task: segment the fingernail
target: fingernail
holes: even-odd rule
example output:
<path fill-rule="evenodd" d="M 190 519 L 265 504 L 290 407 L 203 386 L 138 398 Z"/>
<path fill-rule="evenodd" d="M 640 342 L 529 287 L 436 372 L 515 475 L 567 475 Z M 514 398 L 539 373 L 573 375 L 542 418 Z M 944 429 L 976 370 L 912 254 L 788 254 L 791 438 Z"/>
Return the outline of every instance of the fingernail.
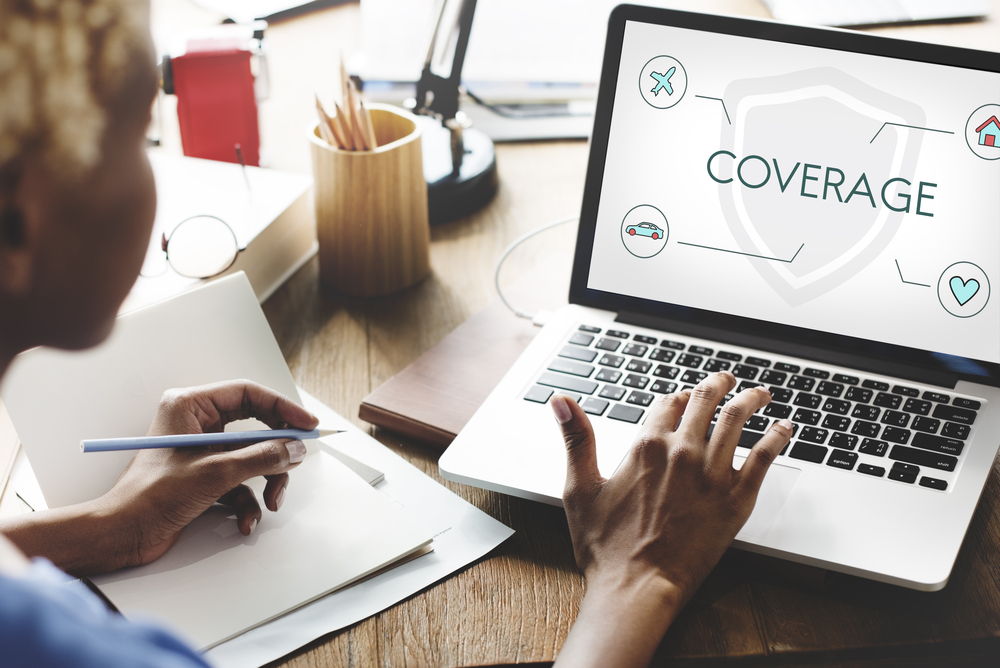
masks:
<path fill-rule="evenodd" d="M 780 425 L 784 428 L 790 431 L 793 429 L 793 423 L 788 419 L 783 419 L 778 422 L 779 426 Z"/>
<path fill-rule="evenodd" d="M 567 401 L 564 397 L 557 395 L 551 399 L 550 404 L 556 419 L 559 424 L 564 424 L 572 418 L 572 413 Z"/>
<path fill-rule="evenodd" d="M 285 497 L 285 487 L 281 487 L 278 492 L 276 496 L 275 502 L 276 510 L 281 508 L 283 501 Z"/>
<path fill-rule="evenodd" d="M 288 451 L 290 463 L 300 463 L 305 457 L 307 452 L 306 447 L 303 442 L 299 440 L 290 441 L 285 444 Z"/>
<path fill-rule="evenodd" d="M 765 393 L 769 396 L 771 396 L 771 392 L 770 391 L 767 387 L 760 385 L 761 386 L 756 386 L 756 389 Z"/>
<path fill-rule="evenodd" d="M 249 527 L 249 533 L 252 534 L 256 527 L 259 521 L 255 518 L 251 520 Z"/>

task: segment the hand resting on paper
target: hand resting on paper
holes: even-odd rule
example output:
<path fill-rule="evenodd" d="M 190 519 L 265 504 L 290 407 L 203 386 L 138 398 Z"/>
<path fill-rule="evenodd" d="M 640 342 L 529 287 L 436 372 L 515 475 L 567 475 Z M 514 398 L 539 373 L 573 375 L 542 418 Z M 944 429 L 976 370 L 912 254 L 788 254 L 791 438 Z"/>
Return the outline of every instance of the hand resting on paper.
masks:
<path fill-rule="evenodd" d="M 302 441 L 274 440 L 226 450 L 211 451 L 199 448 L 156 449 L 138 452 L 110 492 L 94 501 L 65 508 L 22 515 L 0 521 L 0 530 L 27 555 L 47 557 L 64 570 L 80 575 L 101 573 L 151 562 L 166 552 L 184 527 L 216 502 L 233 506 L 241 533 L 249 536 L 263 515 L 254 493 L 243 482 L 258 475 L 267 478 L 263 501 L 271 512 L 280 509 L 289 480 L 288 472 L 303 460 L 306 451 Z M 252 417 L 274 428 L 314 429 L 318 419 L 283 395 L 249 381 L 235 381 L 165 392 L 147 435 L 183 434 L 222 431 L 227 423 Z"/>
<path fill-rule="evenodd" d="M 793 434 L 789 420 L 777 421 L 752 449 L 740 471 L 733 468 L 733 458 L 745 420 L 772 400 L 765 388 L 745 389 L 723 407 L 711 439 L 704 438 L 720 400 L 736 386 L 736 379 L 729 372 L 710 375 L 692 390 L 664 396 L 654 404 L 625 462 L 608 480 L 598 471 L 595 438 L 588 416 L 573 400 L 555 396 L 550 402 L 565 439 L 568 471 L 563 498 L 577 563 L 586 576 L 588 589 L 577 620 L 559 656 L 557 665 L 588 666 L 646 666 L 668 627 L 719 560 L 753 510 L 766 471 Z"/>

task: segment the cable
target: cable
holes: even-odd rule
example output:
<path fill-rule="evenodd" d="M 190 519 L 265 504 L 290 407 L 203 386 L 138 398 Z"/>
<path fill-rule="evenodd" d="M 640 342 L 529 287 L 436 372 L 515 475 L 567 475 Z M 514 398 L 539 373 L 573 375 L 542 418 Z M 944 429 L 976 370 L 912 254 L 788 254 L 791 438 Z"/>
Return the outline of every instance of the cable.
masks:
<path fill-rule="evenodd" d="M 506 259 L 512 251 L 525 241 L 540 233 L 560 225 L 579 220 L 579 216 L 572 216 L 551 222 L 524 234 L 517 238 L 506 248 L 497 264 L 495 272 L 495 284 L 498 294 L 505 305 L 518 317 L 532 320 L 536 324 L 541 324 L 536 321 L 540 314 L 532 314 L 521 310 L 512 305 L 506 298 L 500 285 L 500 274 L 502 266 Z"/>

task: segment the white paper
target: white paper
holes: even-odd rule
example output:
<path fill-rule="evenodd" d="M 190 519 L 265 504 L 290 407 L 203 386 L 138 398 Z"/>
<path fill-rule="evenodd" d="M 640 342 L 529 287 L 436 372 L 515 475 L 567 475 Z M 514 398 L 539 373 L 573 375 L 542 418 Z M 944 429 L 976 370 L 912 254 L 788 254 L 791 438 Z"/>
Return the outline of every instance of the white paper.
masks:
<path fill-rule="evenodd" d="M 325 428 L 348 429 L 348 433 L 326 439 L 351 456 L 384 472 L 386 479 L 375 488 L 418 515 L 434 535 L 433 552 L 371 579 L 330 595 L 209 650 L 205 658 L 220 668 L 255 668 L 281 657 L 326 634 L 351 625 L 386 609 L 484 556 L 513 534 L 511 530 L 440 485 L 356 427 L 304 390 L 299 388 L 305 407 L 319 417 Z"/>

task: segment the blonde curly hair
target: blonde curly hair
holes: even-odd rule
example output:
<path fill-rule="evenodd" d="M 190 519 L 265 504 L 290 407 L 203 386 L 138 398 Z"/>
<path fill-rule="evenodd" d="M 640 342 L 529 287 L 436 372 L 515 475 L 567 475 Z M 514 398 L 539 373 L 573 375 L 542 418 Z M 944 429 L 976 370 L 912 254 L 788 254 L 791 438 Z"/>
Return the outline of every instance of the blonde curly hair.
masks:
<path fill-rule="evenodd" d="M 126 81 L 137 56 L 152 59 L 149 31 L 149 10 L 147 0 L 0 0 L 0 173 L 15 169 L 29 155 L 41 159 L 51 171 L 68 176 L 85 173 L 99 162 L 102 137 L 108 121 L 108 106 Z"/>

